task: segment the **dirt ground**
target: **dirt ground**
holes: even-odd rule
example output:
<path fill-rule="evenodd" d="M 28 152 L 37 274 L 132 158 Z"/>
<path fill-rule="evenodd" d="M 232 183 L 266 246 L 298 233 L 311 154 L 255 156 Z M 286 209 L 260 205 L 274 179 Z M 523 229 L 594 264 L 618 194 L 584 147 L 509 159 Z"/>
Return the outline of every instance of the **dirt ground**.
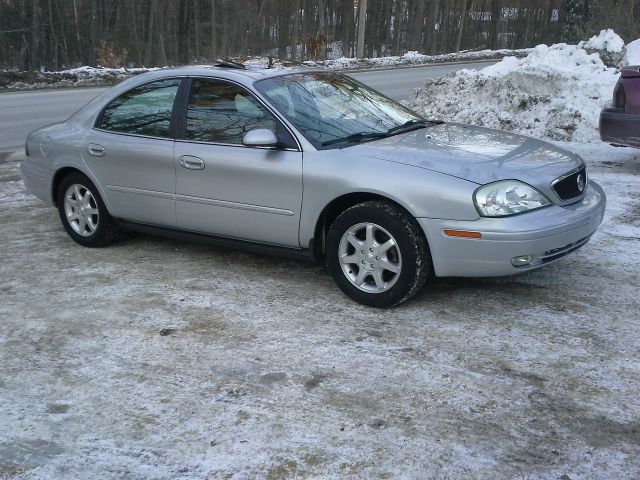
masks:
<path fill-rule="evenodd" d="M 341 294 L 323 268 L 309 264 L 134 234 L 106 249 L 86 249 L 73 243 L 64 232 L 55 211 L 24 191 L 18 172 L 19 154 L 0 157 L 0 479 L 342 478 L 637 479 L 640 472 L 640 151 L 587 146 L 580 151 L 608 194 L 609 205 L 604 224 L 586 247 L 565 259 L 532 273 L 504 279 L 440 279 L 431 283 L 415 299 L 393 310 L 377 311 L 355 304 Z"/>

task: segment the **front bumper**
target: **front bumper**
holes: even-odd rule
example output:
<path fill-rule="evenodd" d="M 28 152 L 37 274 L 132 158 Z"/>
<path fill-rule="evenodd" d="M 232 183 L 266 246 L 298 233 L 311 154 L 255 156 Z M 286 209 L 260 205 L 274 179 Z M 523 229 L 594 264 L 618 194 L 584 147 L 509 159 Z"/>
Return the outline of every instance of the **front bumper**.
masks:
<path fill-rule="evenodd" d="M 563 206 L 555 205 L 531 212 L 504 218 L 488 218 L 482 217 L 473 221 L 463 221 L 421 218 L 417 219 L 424 231 L 430 246 L 435 274 L 439 276 L 483 277 L 511 275 L 538 268 L 559 259 L 586 244 L 603 219 L 606 205 L 606 197 L 602 189 L 597 183 L 590 181 L 583 199 L 571 205 Z M 446 236 L 444 229 L 475 232 L 481 232 L 481 238 L 465 238 Z M 515 257 L 532 255 L 531 264 L 516 267 L 510 261 Z"/>
<path fill-rule="evenodd" d="M 599 122 L 599 130 L 602 141 L 616 145 L 627 146 L 640 148 L 640 114 L 634 114 L 624 113 L 624 109 L 607 105 L 601 112 Z"/>

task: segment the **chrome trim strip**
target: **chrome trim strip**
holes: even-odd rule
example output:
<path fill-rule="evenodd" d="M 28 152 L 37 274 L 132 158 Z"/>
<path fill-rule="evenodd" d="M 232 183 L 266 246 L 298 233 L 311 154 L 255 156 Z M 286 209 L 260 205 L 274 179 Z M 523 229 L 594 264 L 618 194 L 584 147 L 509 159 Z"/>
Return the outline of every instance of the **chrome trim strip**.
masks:
<path fill-rule="evenodd" d="M 294 212 L 289 210 L 263 206 L 248 204 L 198 197 L 183 195 L 176 195 L 176 200 L 191 203 L 214 206 L 226 208 L 238 209 L 270 214 L 286 216 L 295 216 Z"/>
<path fill-rule="evenodd" d="M 97 127 L 92 127 L 92 129 L 100 132 L 109 134 L 141 138 L 157 140 L 161 140 L 171 142 L 175 141 L 172 137 L 160 137 L 145 135 L 131 133 L 114 131 L 104 129 Z"/>
<path fill-rule="evenodd" d="M 110 185 L 106 185 L 106 189 L 113 191 L 132 194 L 164 199 L 175 200 L 175 195 L 170 193 L 142 189 Z"/>
<path fill-rule="evenodd" d="M 274 151 L 281 151 L 300 152 L 300 150 L 288 148 L 283 148 L 256 146 L 249 146 L 242 144 L 217 143 L 206 141 L 194 140 L 186 139 L 176 139 L 175 142 L 178 143 L 183 143 L 200 144 L 212 146 L 232 147 L 236 147 L 245 148 L 269 150 Z"/>

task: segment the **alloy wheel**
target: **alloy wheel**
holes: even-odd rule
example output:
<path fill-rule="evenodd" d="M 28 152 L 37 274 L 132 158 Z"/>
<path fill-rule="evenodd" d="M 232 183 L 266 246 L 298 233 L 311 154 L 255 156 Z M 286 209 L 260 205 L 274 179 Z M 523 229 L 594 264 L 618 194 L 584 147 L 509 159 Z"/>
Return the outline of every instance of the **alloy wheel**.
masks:
<path fill-rule="evenodd" d="M 64 198 L 64 210 L 67 221 L 75 233 L 84 237 L 88 237 L 94 234 L 99 225 L 99 214 L 98 205 L 95 198 L 89 189 L 81 184 L 72 184 L 67 188 Z"/>
<path fill-rule="evenodd" d="M 341 239 L 338 250 L 339 262 L 345 276 L 357 288 L 368 293 L 382 293 L 393 287 L 400 275 L 402 267 L 401 255 L 396 241 L 388 231 L 377 224 L 364 222 L 354 225 L 345 232 Z"/>

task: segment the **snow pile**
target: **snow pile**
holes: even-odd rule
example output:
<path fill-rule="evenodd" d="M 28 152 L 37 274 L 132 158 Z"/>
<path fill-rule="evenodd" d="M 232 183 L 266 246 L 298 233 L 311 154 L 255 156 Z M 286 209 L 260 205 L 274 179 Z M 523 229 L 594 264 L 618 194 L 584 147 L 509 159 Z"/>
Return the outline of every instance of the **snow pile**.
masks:
<path fill-rule="evenodd" d="M 462 61 L 491 59 L 502 58 L 506 56 L 525 56 L 533 50 L 531 49 L 519 49 L 515 50 L 505 49 L 499 50 L 463 51 L 437 55 L 429 55 L 421 54 L 415 51 L 410 51 L 402 55 L 360 59 L 343 57 L 334 60 L 318 61 L 305 61 L 303 65 L 314 67 L 318 67 L 333 70 L 350 70 L 384 68 L 395 66 L 413 65 Z"/>
<path fill-rule="evenodd" d="M 591 37 L 588 41 L 579 43 L 578 46 L 585 49 L 588 53 L 597 53 L 606 65 L 612 67 L 619 66 L 623 61 L 625 54 L 625 45 L 623 39 L 611 29 L 601 30 L 599 35 Z"/>
<path fill-rule="evenodd" d="M 625 65 L 640 65 L 640 39 L 636 39 L 638 40 L 633 41 L 626 45 Z"/>
<path fill-rule="evenodd" d="M 61 88 L 108 85 L 117 83 L 131 76 L 158 69 L 156 68 L 113 68 L 84 66 L 77 68 L 53 72 L 47 71 L 40 72 L 26 71 L 19 72 L 0 70 L 0 87 L 12 90 L 22 90 L 44 88 Z"/>
<path fill-rule="evenodd" d="M 290 68 L 294 67 L 294 63 L 270 56 L 245 56 L 241 57 L 236 57 L 231 59 L 232 61 L 243 64 L 248 69 L 254 70 L 269 69 L 274 69 L 278 70 Z"/>
<path fill-rule="evenodd" d="M 63 88 L 112 85 L 135 75 L 160 69 L 158 67 L 148 68 L 144 67 L 136 68 L 114 68 L 83 66 L 77 68 L 55 71 L 45 71 L 41 72 L 25 71 L 20 72 L 0 70 L 0 89 L 4 88 L 8 90 L 27 90 L 45 88 Z M 294 65 L 287 62 L 272 58 L 257 57 L 238 57 L 230 59 L 243 64 L 250 69 L 263 69 L 267 68 L 282 69 Z"/>
<path fill-rule="evenodd" d="M 619 73 L 613 68 L 608 68 L 597 54 L 588 52 L 579 45 L 556 44 L 551 46 L 539 45 L 525 58 L 506 57 L 501 62 L 478 71 L 474 70 L 463 70 L 440 79 L 428 81 L 422 89 L 417 90 L 414 99 L 405 103 L 427 117 L 514 131 L 537 137 L 545 137 L 557 140 L 587 142 L 600 140 L 597 130 L 599 113 L 604 103 L 610 98 Z"/>
<path fill-rule="evenodd" d="M 625 46 L 623 39 L 611 29 L 601 30 L 599 35 L 591 37 L 588 41 L 580 42 L 579 46 L 587 50 L 605 50 L 614 53 L 623 51 Z"/>

